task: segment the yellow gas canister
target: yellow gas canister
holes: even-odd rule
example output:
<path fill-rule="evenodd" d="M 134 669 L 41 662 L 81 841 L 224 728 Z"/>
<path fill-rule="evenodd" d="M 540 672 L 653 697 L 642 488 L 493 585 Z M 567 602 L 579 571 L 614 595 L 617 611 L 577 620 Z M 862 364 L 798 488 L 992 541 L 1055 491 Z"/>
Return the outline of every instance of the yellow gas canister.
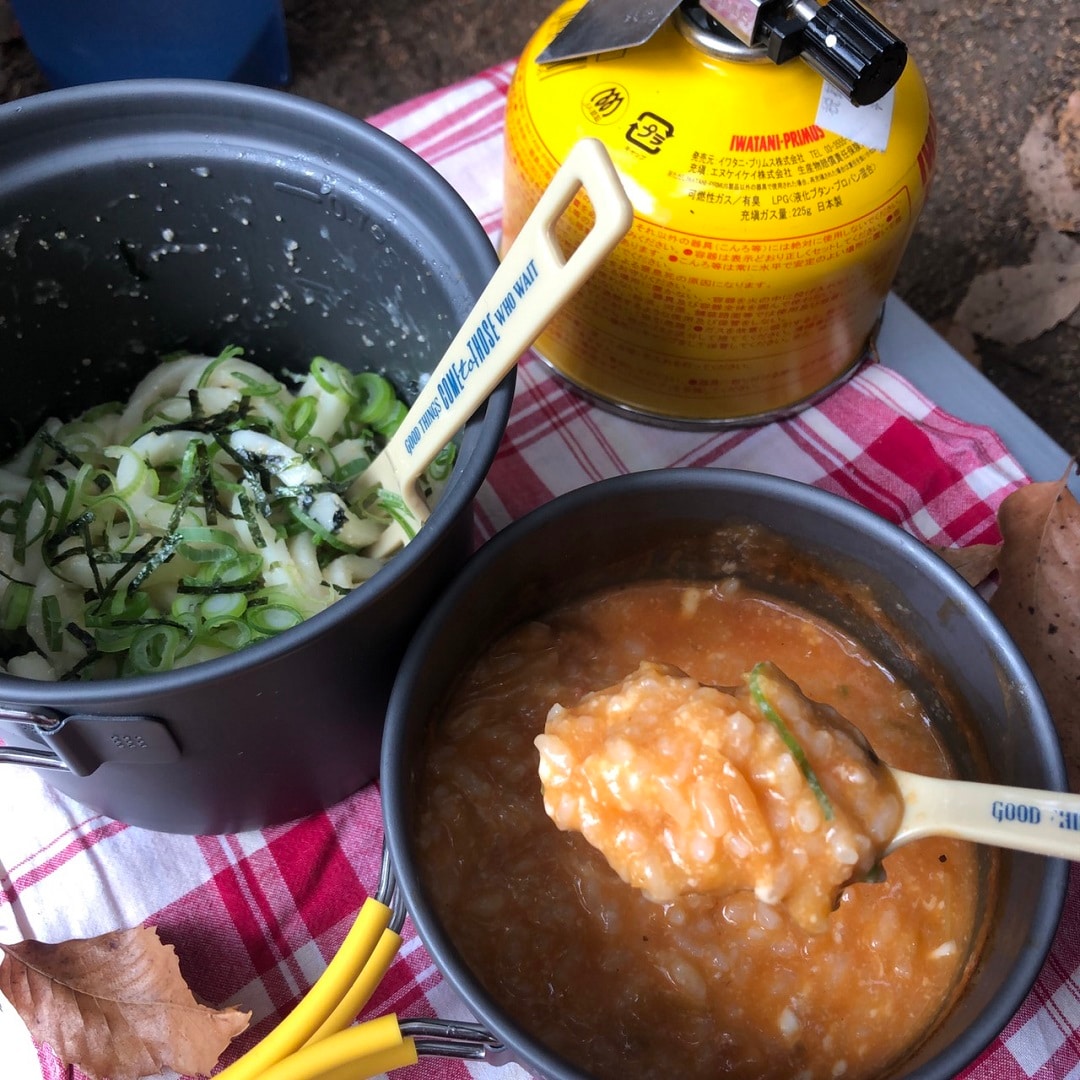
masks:
<path fill-rule="evenodd" d="M 641 45 L 540 62 L 583 9 L 582 0 L 569 0 L 541 25 L 521 57 L 510 87 L 506 123 L 504 246 L 509 244 L 575 141 L 588 135 L 604 142 L 635 209 L 632 231 L 536 342 L 536 352 L 580 391 L 604 404 L 662 423 L 698 425 L 756 422 L 790 413 L 818 398 L 850 373 L 865 355 L 926 195 L 935 159 L 935 125 L 923 78 L 905 53 L 886 93 L 867 93 L 821 75 L 809 62 L 775 62 L 792 19 L 762 33 L 759 25 L 739 35 L 692 0 L 670 13 Z M 581 196 L 562 219 L 560 241 L 570 250 L 591 224 L 591 209 Z M 726 5 L 760 11 L 758 0 L 711 0 L 710 11 Z M 828 25 L 818 33 L 825 47 L 837 36 Z M 815 11 L 841 10 L 839 0 Z"/>

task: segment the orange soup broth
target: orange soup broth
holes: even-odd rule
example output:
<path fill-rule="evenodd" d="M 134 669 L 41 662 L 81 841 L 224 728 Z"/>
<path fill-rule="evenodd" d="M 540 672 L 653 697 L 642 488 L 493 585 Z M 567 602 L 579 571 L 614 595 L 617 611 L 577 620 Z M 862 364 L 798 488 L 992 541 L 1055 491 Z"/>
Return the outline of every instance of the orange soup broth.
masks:
<path fill-rule="evenodd" d="M 906 770 L 948 776 L 952 767 L 915 698 L 854 642 L 818 618 L 728 580 L 713 585 L 655 581 L 609 590 L 525 625 L 500 639 L 465 676 L 433 729 L 420 777 L 417 843 L 421 871 L 437 913 L 474 974 L 511 1017 L 582 1070 L 598 1077 L 716 1077 L 754 1078 L 879 1077 L 921 1039 L 955 996 L 973 959 L 979 876 L 975 848 L 957 841 L 930 839 L 907 845 L 885 859 L 886 883 L 848 886 L 824 933 L 810 934 L 747 891 L 728 896 L 690 895 L 660 906 L 622 882 L 580 834 L 560 832 L 544 813 L 533 741 L 553 703 L 571 704 L 587 692 L 616 683 L 646 659 L 672 664 L 702 682 L 734 686 L 757 661 L 771 659 L 811 697 L 831 704 L 861 728 L 883 760 Z"/>

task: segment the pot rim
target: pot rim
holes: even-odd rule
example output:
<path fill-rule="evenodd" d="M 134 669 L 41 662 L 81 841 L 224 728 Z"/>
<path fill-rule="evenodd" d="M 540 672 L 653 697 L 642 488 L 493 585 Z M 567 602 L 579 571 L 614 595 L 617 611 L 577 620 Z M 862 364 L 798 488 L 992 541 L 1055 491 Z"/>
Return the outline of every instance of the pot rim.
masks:
<path fill-rule="evenodd" d="M 943 596 L 963 600 L 961 607 L 1023 692 L 1040 758 L 1050 780 L 1047 787 L 1067 791 L 1066 764 L 1046 704 L 1026 661 L 989 606 L 946 562 L 913 536 L 868 509 L 837 494 L 792 479 L 740 470 L 704 466 L 642 471 L 602 480 L 560 495 L 507 526 L 474 555 L 435 606 L 413 640 L 399 668 L 387 710 L 380 771 L 385 842 L 405 907 L 439 971 L 480 1021 L 522 1061 L 547 1076 L 571 1080 L 587 1080 L 587 1076 L 561 1058 L 506 1015 L 459 956 L 451 938 L 427 902 L 406 834 L 409 754 L 415 746 L 404 739 L 410 688 L 424 677 L 426 655 L 465 596 L 485 577 L 489 563 L 500 561 L 522 537 L 559 518 L 571 518 L 598 498 L 641 497 L 682 487 L 698 490 L 702 498 L 755 494 L 789 502 L 794 512 L 809 511 L 829 516 L 849 530 L 865 535 L 868 543 L 892 548 L 940 587 Z M 961 1035 L 930 1060 L 904 1075 L 904 1080 L 951 1080 L 997 1036 L 1017 1011 L 1036 980 L 1050 950 L 1065 902 L 1070 864 L 1063 860 L 1045 859 L 1045 879 L 1027 939 L 1008 984 Z"/>

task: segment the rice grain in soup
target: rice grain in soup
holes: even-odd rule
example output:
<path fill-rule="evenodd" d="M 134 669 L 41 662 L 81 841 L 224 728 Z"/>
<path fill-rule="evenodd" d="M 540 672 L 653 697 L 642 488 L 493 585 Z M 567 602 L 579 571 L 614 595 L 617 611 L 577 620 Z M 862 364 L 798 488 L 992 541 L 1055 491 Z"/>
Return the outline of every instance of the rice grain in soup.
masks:
<path fill-rule="evenodd" d="M 947 777 L 954 771 L 914 695 L 837 628 L 798 608 L 729 579 L 714 583 L 657 580 L 607 589 L 504 634 L 463 676 L 441 715 L 433 720 L 418 780 L 417 852 L 422 877 L 440 920 L 483 987 L 515 1021 L 585 1072 L 601 1078 L 690 1077 L 780 1078 L 881 1077 L 923 1037 L 955 997 L 977 952 L 978 867 L 975 849 L 962 842 L 936 838 L 908 845 L 885 858 L 886 882 L 848 886 L 822 932 L 808 932 L 782 908 L 765 903 L 751 891 L 690 893 L 659 904 L 624 882 L 581 834 L 560 831 L 545 814 L 533 742 L 551 709 L 621 681 L 644 660 L 674 666 L 702 683 L 733 686 L 759 661 L 772 660 L 812 698 L 829 704 L 856 723 L 885 762 L 912 771 Z"/>

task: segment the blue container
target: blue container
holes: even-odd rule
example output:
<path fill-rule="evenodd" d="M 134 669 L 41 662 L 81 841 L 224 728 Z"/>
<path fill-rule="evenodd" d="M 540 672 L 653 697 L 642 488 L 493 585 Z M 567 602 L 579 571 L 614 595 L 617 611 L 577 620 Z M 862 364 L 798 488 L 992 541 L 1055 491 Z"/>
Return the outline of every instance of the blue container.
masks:
<path fill-rule="evenodd" d="M 130 78 L 190 77 L 275 86 L 285 85 L 291 77 L 282 0 L 12 0 L 11 4 L 27 45 L 52 88 Z"/>

